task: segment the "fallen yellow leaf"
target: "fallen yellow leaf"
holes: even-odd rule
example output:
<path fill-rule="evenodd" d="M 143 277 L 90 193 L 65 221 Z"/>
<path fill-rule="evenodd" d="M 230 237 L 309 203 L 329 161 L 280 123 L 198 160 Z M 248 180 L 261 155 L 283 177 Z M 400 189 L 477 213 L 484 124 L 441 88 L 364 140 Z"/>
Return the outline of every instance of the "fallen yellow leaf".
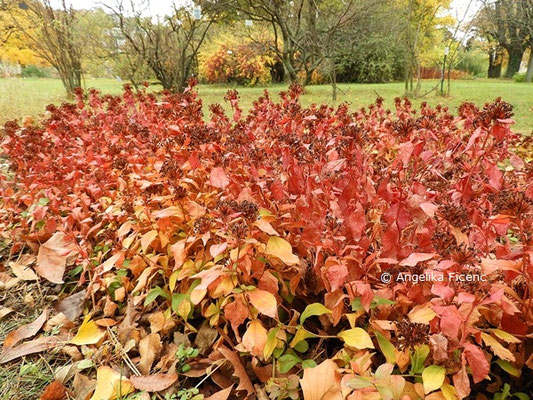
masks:
<path fill-rule="evenodd" d="M 97 369 L 97 381 L 95 390 L 90 400 L 113 400 L 124 396 L 134 391 L 134 388 L 130 381 L 120 373 L 107 366 L 102 366 Z"/>
<path fill-rule="evenodd" d="M 99 342 L 105 334 L 105 331 L 101 330 L 98 326 L 94 321 L 90 320 L 90 315 L 87 315 L 84 320 L 79 329 L 76 335 L 71 339 L 70 343 L 77 345 L 84 345 L 95 344 Z"/>

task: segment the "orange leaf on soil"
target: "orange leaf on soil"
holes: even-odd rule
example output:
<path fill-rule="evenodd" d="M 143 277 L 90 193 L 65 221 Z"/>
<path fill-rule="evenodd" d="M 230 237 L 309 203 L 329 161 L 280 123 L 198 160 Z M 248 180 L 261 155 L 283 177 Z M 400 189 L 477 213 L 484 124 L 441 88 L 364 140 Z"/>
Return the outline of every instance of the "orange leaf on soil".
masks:
<path fill-rule="evenodd" d="M 42 244 L 39 248 L 37 259 L 37 264 L 35 268 L 36 272 L 42 277 L 53 283 L 59 284 L 63 283 L 63 276 L 65 271 L 67 258 L 76 248 L 73 243 L 69 242 L 63 232 L 57 232 L 46 242 Z"/>
<path fill-rule="evenodd" d="M 67 393 L 66 389 L 61 382 L 55 380 L 46 387 L 43 393 L 40 398 L 40 400 L 63 400 L 67 398 Z"/>
<path fill-rule="evenodd" d="M 171 373 L 169 374 L 157 374 L 145 376 L 134 376 L 130 378 L 130 380 L 134 387 L 138 390 L 143 390 L 149 392 L 158 392 L 166 389 L 170 387 L 173 383 L 177 381 L 178 377 L 176 373 Z"/>
<path fill-rule="evenodd" d="M 237 353 L 228 349 L 224 347 L 220 347 L 218 350 L 231 364 L 234 369 L 233 375 L 239 379 L 239 384 L 235 390 L 244 390 L 250 395 L 254 393 L 254 389 L 251 381 Z"/>
<path fill-rule="evenodd" d="M 34 336 L 42 327 L 46 321 L 48 316 L 48 310 L 44 310 L 37 319 L 30 323 L 22 326 L 11 332 L 7 336 L 5 340 L 3 345 L 3 349 L 5 349 L 13 346 L 22 340 Z"/>

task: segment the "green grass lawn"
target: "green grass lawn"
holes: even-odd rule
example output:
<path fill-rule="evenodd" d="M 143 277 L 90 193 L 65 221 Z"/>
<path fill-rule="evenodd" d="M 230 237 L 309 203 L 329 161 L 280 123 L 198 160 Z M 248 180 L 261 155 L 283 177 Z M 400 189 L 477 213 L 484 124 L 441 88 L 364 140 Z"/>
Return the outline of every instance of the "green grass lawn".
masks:
<path fill-rule="evenodd" d="M 533 131 L 533 84 L 517 83 L 513 81 L 479 79 L 477 80 L 461 80 L 452 82 L 451 97 L 441 97 L 434 91 L 421 98 L 413 100 L 415 107 L 424 101 L 433 106 L 439 103 L 449 106 L 454 112 L 463 101 L 470 101 L 482 106 L 485 102 L 494 100 L 498 95 L 514 106 L 515 131 L 528 134 Z M 66 99 L 64 90 L 59 79 L 31 78 L 9 78 L 0 80 L 0 125 L 9 119 L 20 118 L 26 116 L 37 116 L 43 112 L 46 105 L 50 103 L 58 103 Z M 302 104 L 325 103 L 335 105 L 345 101 L 349 103 L 354 110 L 372 103 L 378 94 L 384 98 L 386 107 L 392 107 L 394 98 L 403 95 L 404 87 L 402 82 L 382 84 L 339 84 L 338 101 L 331 101 L 331 87 L 327 85 L 308 86 L 306 94 L 302 98 Z M 231 86 L 213 85 L 200 85 L 198 89 L 205 105 L 216 103 L 224 104 L 223 96 Z M 95 87 L 105 93 L 118 94 L 122 89 L 122 84 L 112 79 L 87 79 L 85 83 L 86 88 Z M 241 97 L 241 107 L 245 110 L 249 109 L 253 101 L 263 93 L 264 87 L 237 87 Z M 286 85 L 274 85 L 267 88 L 276 98 L 279 92 L 286 89 Z M 422 93 L 427 93 L 438 81 L 429 80 L 423 82 Z"/>

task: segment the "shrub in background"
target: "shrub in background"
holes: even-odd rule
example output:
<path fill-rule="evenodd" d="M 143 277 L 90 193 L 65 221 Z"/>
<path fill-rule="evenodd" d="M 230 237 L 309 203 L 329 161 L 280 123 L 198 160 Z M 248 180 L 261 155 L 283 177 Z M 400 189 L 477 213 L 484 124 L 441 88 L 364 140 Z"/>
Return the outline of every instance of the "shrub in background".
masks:
<path fill-rule="evenodd" d="M 43 68 L 36 66 L 31 65 L 23 68 L 22 68 L 21 76 L 27 78 L 32 77 L 41 78 L 50 77 L 49 71 Z"/>
<path fill-rule="evenodd" d="M 248 86 L 269 84 L 273 78 L 274 70 L 279 61 L 273 53 L 267 50 L 263 44 L 251 41 L 250 39 L 236 37 L 228 35 L 223 35 L 223 37 L 216 40 L 214 44 L 208 47 L 199 54 L 199 78 L 210 83 L 235 83 Z"/>

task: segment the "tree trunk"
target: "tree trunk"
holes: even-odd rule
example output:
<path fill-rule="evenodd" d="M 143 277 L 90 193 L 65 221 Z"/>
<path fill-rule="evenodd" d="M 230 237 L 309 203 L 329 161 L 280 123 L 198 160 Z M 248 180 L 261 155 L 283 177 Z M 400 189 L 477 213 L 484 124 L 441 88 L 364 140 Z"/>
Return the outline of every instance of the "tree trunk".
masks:
<path fill-rule="evenodd" d="M 331 57 L 331 75 L 332 95 L 332 100 L 335 101 L 337 100 L 337 87 L 336 72 L 335 57 Z"/>
<path fill-rule="evenodd" d="M 511 79 L 519 71 L 524 51 L 521 47 L 513 47 L 508 49 L 509 57 L 508 65 L 505 74 L 505 78 Z"/>
<path fill-rule="evenodd" d="M 493 79 L 497 79 L 501 77 L 502 63 L 502 55 L 500 49 L 494 49 L 489 52 L 489 61 L 488 74 L 488 78 Z"/>
<path fill-rule="evenodd" d="M 533 79 L 533 48 L 532 46 L 530 50 L 529 61 L 528 66 L 526 74 L 526 82 L 531 83 Z"/>

